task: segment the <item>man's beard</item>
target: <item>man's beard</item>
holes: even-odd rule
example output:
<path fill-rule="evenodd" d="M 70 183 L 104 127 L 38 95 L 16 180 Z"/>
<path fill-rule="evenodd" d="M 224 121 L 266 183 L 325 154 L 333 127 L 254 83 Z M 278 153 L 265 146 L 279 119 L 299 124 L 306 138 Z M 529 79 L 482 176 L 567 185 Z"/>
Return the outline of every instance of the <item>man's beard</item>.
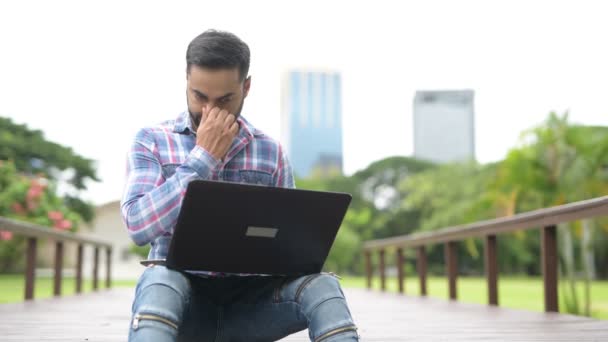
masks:
<path fill-rule="evenodd" d="M 195 132 L 197 131 L 202 119 L 202 112 L 192 112 L 189 107 L 188 110 L 193 130 Z M 236 113 L 231 113 L 238 119 L 240 116 L 241 112 L 244 105 L 244 97 L 243 97 Z"/>

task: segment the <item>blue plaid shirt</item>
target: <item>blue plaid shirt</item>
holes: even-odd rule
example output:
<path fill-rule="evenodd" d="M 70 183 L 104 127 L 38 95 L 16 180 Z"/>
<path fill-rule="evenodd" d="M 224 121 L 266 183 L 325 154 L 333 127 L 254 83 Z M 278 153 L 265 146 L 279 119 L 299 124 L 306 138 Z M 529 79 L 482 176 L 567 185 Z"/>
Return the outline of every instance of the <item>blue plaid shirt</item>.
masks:
<path fill-rule="evenodd" d="M 121 203 L 121 213 L 130 236 L 137 245 L 152 244 L 148 259 L 162 259 L 166 258 L 171 237 L 188 183 L 193 180 L 217 180 L 235 182 L 261 184 L 269 186 L 295 188 L 292 171 L 287 157 L 280 144 L 254 127 L 242 117 L 238 118 L 240 129 L 223 161 L 217 160 L 204 149 L 196 145 L 196 133 L 192 128 L 188 112 L 181 113 L 175 120 L 166 121 L 156 126 L 142 129 L 138 132 L 128 154 L 127 173 L 127 183 Z M 208 275 L 218 275 L 213 272 L 202 272 Z"/>

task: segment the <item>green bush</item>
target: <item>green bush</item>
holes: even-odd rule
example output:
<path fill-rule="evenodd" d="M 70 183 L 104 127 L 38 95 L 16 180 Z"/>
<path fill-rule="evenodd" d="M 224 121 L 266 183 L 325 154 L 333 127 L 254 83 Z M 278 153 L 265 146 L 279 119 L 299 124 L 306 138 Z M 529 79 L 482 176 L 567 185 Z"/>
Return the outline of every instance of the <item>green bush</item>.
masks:
<path fill-rule="evenodd" d="M 48 227 L 55 230 L 75 232 L 82 221 L 80 215 L 69 209 L 61 197 L 57 195 L 55 185 L 40 175 L 26 175 L 18 173 L 14 163 L 0 160 L 0 216 Z M 2 231 L 0 226 L 0 273 L 13 272 L 18 271 L 22 266 L 22 260 L 24 256 L 24 238 L 7 231 Z"/>

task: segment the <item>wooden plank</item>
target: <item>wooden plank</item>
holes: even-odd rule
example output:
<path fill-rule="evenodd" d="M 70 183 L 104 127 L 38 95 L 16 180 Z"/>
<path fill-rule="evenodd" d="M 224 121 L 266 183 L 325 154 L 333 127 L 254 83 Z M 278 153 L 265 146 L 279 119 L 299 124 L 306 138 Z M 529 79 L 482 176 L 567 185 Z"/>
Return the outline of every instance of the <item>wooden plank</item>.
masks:
<path fill-rule="evenodd" d="M 10 231 L 16 234 L 29 237 L 34 237 L 42 239 L 49 239 L 59 241 L 70 241 L 79 243 L 83 243 L 95 245 L 101 247 L 111 248 L 111 243 L 98 239 L 94 239 L 80 234 L 53 230 L 43 226 L 33 224 L 26 222 L 15 220 L 0 216 L 0 226 L 4 230 Z"/>
<path fill-rule="evenodd" d="M 37 239 L 34 237 L 27 238 L 26 257 L 25 285 L 25 292 L 24 296 L 25 300 L 31 300 L 34 298 L 35 280 L 35 271 L 37 251 Z"/>
<path fill-rule="evenodd" d="M 383 249 L 379 251 L 379 268 L 380 276 L 381 290 L 384 291 L 386 290 L 386 285 L 385 264 L 385 249 L 384 251 Z"/>
<path fill-rule="evenodd" d="M 111 263 L 112 257 L 112 249 L 110 248 L 106 248 L 106 288 L 110 288 L 111 286 L 111 267 L 112 261 Z"/>
<path fill-rule="evenodd" d="M 93 281 L 92 286 L 93 290 L 97 290 L 98 288 L 98 280 L 99 260 L 99 247 L 95 247 L 94 250 L 93 272 Z"/>
<path fill-rule="evenodd" d="M 64 246 L 62 241 L 57 241 L 55 244 L 55 251 L 54 274 L 54 288 L 53 292 L 55 296 L 60 296 L 61 294 L 62 275 L 63 261 Z"/>
<path fill-rule="evenodd" d="M 542 267 L 544 288 L 544 295 L 545 311 L 550 312 L 559 312 L 558 301 L 558 265 L 557 242 L 557 231 L 556 226 L 547 226 L 542 229 L 541 238 Z"/>
<path fill-rule="evenodd" d="M 76 270 L 76 278 L 75 285 L 76 287 L 75 292 L 77 293 L 81 293 L 82 291 L 82 279 L 83 257 L 83 249 L 84 247 L 82 243 L 78 245 L 77 249 Z"/>
<path fill-rule="evenodd" d="M 371 289 L 372 285 L 372 275 L 373 269 L 372 271 L 371 256 L 371 252 L 369 251 L 365 251 L 364 254 L 365 258 L 366 278 L 367 278 L 366 285 L 367 289 Z"/>
<path fill-rule="evenodd" d="M 446 273 L 448 280 L 449 298 L 453 300 L 457 300 L 457 277 L 458 273 L 457 266 L 457 243 L 453 241 L 445 243 L 445 253 Z"/>
<path fill-rule="evenodd" d="M 363 341 L 376 342 L 415 341 L 534 341 L 538 342 L 553 341 L 575 341 L 579 342 L 608 341 L 608 322 L 562 314 L 525 311 L 448 301 L 425 297 L 413 297 L 384 292 L 345 288 L 344 292 Z M 50 341 L 77 342 L 86 341 L 121 342 L 127 340 L 131 304 L 134 292 L 132 288 L 117 288 L 107 291 L 18 303 L 0 305 L 0 328 L 3 342 L 30 341 Z M 281 340 L 285 342 L 300 342 L 309 341 L 307 331 L 302 331 Z"/>
<path fill-rule="evenodd" d="M 419 277 L 420 287 L 420 296 L 427 296 L 427 284 L 426 280 L 427 270 L 427 263 L 426 246 L 419 246 L 417 249 L 417 268 Z"/>
<path fill-rule="evenodd" d="M 364 243 L 364 249 L 379 249 L 391 246 L 414 247 L 426 244 L 442 243 L 461 240 L 471 237 L 481 237 L 525 229 L 532 229 L 593 217 L 608 215 L 608 196 L 592 199 L 549 208 L 540 209 L 507 217 L 478 222 L 471 224 L 445 228 L 430 232 L 425 232 L 383 239 L 368 241 Z"/>
<path fill-rule="evenodd" d="M 399 293 L 405 293 L 404 282 L 404 269 L 403 271 L 404 263 L 404 258 L 403 251 L 402 247 L 397 249 L 396 261 L 397 273 L 398 285 L 398 289 Z"/>
<path fill-rule="evenodd" d="M 485 270 L 487 283 L 488 293 L 488 301 L 489 305 L 498 305 L 498 274 L 497 251 L 497 242 L 496 235 L 487 235 L 485 241 L 485 247 L 484 251 L 485 257 Z"/>

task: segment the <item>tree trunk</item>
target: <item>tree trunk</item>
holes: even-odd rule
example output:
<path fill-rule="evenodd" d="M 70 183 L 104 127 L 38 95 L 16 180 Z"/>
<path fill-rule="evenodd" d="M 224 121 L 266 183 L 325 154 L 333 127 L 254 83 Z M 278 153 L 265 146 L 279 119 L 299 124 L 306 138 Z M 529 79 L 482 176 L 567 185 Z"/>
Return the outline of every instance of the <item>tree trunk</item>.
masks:
<path fill-rule="evenodd" d="M 582 221 L 582 231 L 581 248 L 582 260 L 584 271 L 584 299 L 585 301 L 584 314 L 589 317 L 591 313 L 590 302 L 590 290 L 591 282 L 596 276 L 596 271 L 594 261 L 593 239 L 594 231 L 594 221 L 589 219 Z"/>
<path fill-rule="evenodd" d="M 563 273 L 568 286 L 566 291 L 563 291 L 566 309 L 567 312 L 573 314 L 580 314 L 576 289 L 575 269 L 574 250 L 572 234 L 569 223 L 559 224 L 558 226 L 561 243 L 560 254 L 561 254 Z"/>

